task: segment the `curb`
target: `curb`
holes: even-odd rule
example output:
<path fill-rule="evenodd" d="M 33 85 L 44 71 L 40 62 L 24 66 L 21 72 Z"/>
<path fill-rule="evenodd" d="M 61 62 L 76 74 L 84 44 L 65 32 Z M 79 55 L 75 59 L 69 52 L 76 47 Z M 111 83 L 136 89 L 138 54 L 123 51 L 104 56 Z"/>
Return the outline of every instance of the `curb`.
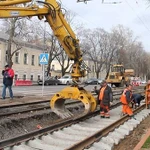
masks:
<path fill-rule="evenodd" d="M 150 128 L 145 135 L 144 135 L 140 141 L 135 147 L 133 150 L 140 150 L 143 145 L 146 141 L 147 139 L 150 135 Z"/>

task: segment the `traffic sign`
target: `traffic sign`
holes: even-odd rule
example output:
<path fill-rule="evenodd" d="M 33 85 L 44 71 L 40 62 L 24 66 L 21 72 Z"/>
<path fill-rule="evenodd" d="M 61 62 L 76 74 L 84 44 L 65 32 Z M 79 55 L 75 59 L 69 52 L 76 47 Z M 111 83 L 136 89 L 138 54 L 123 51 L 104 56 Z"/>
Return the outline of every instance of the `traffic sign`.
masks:
<path fill-rule="evenodd" d="M 49 54 L 47 53 L 44 53 L 40 54 L 40 64 L 48 64 Z"/>

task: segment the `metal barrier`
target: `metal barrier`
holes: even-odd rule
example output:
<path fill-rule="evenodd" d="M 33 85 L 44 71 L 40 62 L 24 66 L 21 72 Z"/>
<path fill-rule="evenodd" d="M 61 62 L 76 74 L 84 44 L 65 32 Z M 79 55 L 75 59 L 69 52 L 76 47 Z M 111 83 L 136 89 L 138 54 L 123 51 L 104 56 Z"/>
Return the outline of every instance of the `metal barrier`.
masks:
<path fill-rule="evenodd" d="M 31 86 L 32 85 L 32 81 L 30 80 L 15 80 L 15 86 Z"/>

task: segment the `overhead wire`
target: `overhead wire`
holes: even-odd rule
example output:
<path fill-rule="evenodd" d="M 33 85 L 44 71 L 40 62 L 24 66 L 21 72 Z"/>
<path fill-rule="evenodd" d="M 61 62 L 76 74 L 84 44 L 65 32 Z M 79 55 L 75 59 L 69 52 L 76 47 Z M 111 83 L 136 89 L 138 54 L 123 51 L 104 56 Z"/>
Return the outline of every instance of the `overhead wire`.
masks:
<path fill-rule="evenodd" d="M 87 22 L 89 22 L 89 23 L 94 25 L 97 26 L 99 26 L 93 22 L 90 21 L 86 19 L 82 16 L 76 12 L 70 9 L 61 2 L 61 0 L 59 0 L 62 4 L 63 7 L 68 8 L 66 9 L 74 13 L 81 18 Z"/>
<path fill-rule="evenodd" d="M 137 0 L 135 0 L 136 3 L 139 8 L 140 8 L 139 4 Z M 145 22 L 147 22 L 147 20 L 145 16 L 141 16 L 143 17 Z M 150 0 L 149 1 L 150 3 Z M 145 10 L 146 10 L 146 9 L 145 8 Z"/>
<path fill-rule="evenodd" d="M 127 0 L 124 1 L 127 3 L 127 4 L 132 10 L 136 15 L 137 17 L 141 22 L 144 26 L 149 32 L 150 34 L 150 30 L 147 25 L 142 19 L 135 11 L 133 7 L 129 4 Z"/>
<path fill-rule="evenodd" d="M 150 34 L 150 30 L 148 26 L 147 25 L 140 16 L 136 13 L 134 9 L 129 3 L 127 0 L 125 0 L 125 1 L 132 11 L 135 13 L 137 17 L 146 29 L 146 31 L 147 29 Z M 98 26 L 98 25 L 93 22 L 90 21 L 86 19 L 82 16 L 80 15 L 76 12 L 73 11 L 66 6 L 61 2 L 61 0 L 60 1 L 63 6 L 64 7 L 73 12 L 76 14 L 77 14 L 77 16 L 81 17 L 81 18 L 87 22 L 89 22 L 91 24 Z M 137 1 L 138 0 L 135 0 L 136 4 L 138 4 Z"/>

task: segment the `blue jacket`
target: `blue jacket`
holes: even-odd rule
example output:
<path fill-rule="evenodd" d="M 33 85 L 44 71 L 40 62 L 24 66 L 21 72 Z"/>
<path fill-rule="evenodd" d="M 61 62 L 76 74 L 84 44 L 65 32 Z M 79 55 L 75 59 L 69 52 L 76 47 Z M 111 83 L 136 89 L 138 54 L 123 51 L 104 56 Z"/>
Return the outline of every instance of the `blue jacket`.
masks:
<path fill-rule="evenodd" d="M 13 82 L 13 77 L 11 75 L 10 77 L 9 70 L 4 70 L 2 71 L 3 79 L 3 84 L 7 86 L 12 86 Z"/>

